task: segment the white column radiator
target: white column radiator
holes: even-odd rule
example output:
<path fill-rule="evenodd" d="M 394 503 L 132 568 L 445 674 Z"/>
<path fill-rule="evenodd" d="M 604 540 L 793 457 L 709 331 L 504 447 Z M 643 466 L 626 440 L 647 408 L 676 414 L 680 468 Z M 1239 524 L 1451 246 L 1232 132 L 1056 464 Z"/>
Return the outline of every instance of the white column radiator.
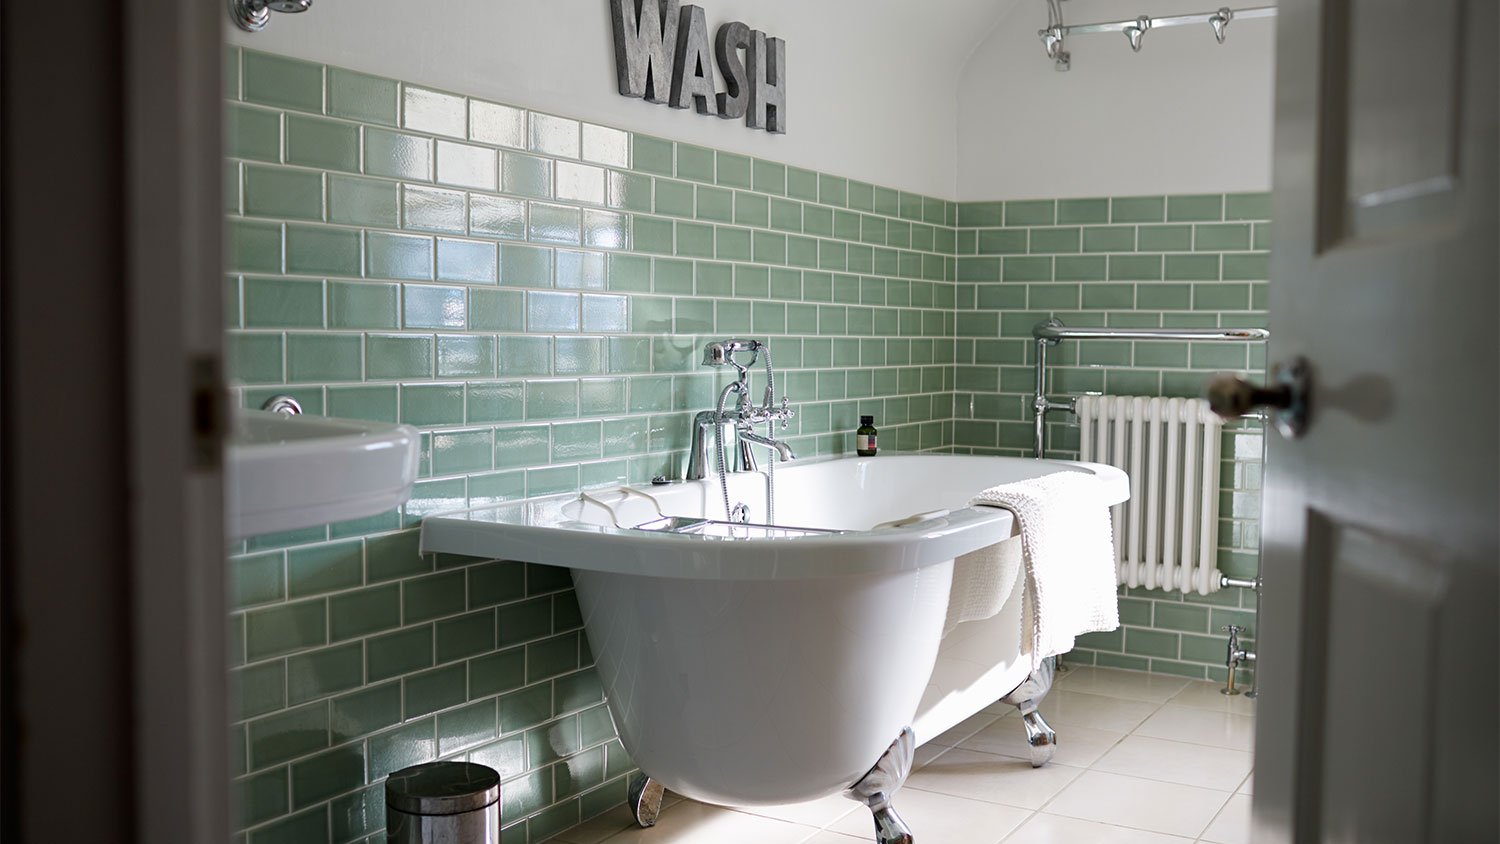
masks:
<path fill-rule="evenodd" d="M 1119 584 L 1207 595 L 1220 587 L 1220 573 L 1216 567 L 1221 436 L 1221 421 L 1202 399 L 1103 396 L 1079 396 L 1075 409 L 1081 425 L 1081 460 L 1113 465 L 1129 474 L 1131 491 L 1130 501 L 1112 508 Z"/>

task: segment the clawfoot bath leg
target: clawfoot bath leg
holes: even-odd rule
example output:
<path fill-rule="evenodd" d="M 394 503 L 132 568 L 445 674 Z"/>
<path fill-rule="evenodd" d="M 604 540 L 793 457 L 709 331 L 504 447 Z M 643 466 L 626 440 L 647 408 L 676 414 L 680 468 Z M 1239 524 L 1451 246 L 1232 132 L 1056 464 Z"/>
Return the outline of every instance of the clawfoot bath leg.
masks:
<path fill-rule="evenodd" d="M 844 792 L 845 796 L 868 806 L 872 811 L 875 827 L 877 844 L 913 844 L 914 839 L 910 830 L 891 805 L 892 796 L 903 785 L 911 770 L 915 748 L 915 735 L 911 727 L 906 727 L 871 770 L 861 779 Z"/>
<path fill-rule="evenodd" d="M 633 778 L 629 787 L 627 802 L 637 824 L 644 829 L 656 825 L 663 798 L 663 785 L 641 772 Z"/>
<path fill-rule="evenodd" d="M 1049 691 L 1053 681 L 1055 658 L 1049 658 L 1018 687 L 1001 700 L 1006 703 L 1016 706 L 1020 712 L 1027 732 L 1027 739 L 1030 750 L 1030 760 L 1033 767 L 1041 767 L 1051 760 L 1055 752 L 1057 740 L 1056 732 L 1047 723 L 1038 710 L 1039 703 Z"/>

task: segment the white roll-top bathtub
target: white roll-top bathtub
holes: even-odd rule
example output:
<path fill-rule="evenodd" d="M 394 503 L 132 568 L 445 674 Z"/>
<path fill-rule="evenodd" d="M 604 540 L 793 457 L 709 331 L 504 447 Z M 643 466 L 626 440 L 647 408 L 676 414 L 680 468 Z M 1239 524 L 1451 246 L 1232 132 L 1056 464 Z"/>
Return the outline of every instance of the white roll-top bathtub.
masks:
<path fill-rule="evenodd" d="M 521 501 L 426 519 L 422 549 L 571 567 L 590 643 L 622 742 L 645 773 L 678 793 L 715 804 L 750 805 L 807 800 L 838 792 L 865 775 L 905 727 L 914 726 L 918 742 L 928 740 L 1013 690 L 1028 677 L 1030 663 L 1021 653 L 1019 588 L 996 616 L 943 633 L 955 558 L 1014 536 L 1010 512 L 967 504 L 987 487 L 1056 472 L 1083 472 L 1099 477 L 1106 504 L 1124 501 L 1129 491 L 1125 474 L 1108 466 L 1015 458 L 932 455 L 896 455 L 792 462 L 775 469 L 776 524 L 789 529 L 735 538 L 713 524 L 682 534 L 633 527 L 725 518 L 718 477 Z M 766 475 L 761 472 L 730 475 L 730 501 L 749 504 L 751 523 L 764 521 Z M 804 534 L 791 528 L 844 532 Z"/>

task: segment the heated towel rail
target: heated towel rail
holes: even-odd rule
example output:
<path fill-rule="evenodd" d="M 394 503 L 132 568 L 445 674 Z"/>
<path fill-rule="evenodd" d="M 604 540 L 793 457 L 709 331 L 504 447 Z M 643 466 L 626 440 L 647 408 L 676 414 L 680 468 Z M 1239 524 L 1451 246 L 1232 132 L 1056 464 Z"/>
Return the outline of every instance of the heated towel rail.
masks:
<path fill-rule="evenodd" d="M 1259 328 L 1126 328 L 1104 327 L 1069 327 L 1054 318 L 1036 325 L 1032 331 L 1036 343 L 1034 415 L 1034 457 L 1042 458 L 1046 450 L 1046 414 L 1051 411 L 1075 411 L 1076 398 L 1054 399 L 1046 395 L 1046 364 L 1048 348 L 1066 339 L 1169 340 L 1263 342 L 1270 338 L 1269 330 Z"/>

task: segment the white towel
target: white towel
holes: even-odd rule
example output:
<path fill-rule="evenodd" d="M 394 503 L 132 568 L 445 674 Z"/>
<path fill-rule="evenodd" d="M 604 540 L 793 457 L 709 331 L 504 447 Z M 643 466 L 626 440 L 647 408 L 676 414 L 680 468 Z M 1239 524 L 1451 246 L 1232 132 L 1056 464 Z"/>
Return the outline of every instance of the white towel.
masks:
<path fill-rule="evenodd" d="M 999 613 L 1011 596 L 1023 556 L 1020 537 L 1013 537 L 955 558 L 948 611 L 944 631 L 945 636 L 963 622 L 988 619 Z"/>
<path fill-rule="evenodd" d="M 1045 658 L 1072 650 L 1076 636 L 1089 632 L 1114 630 L 1119 624 L 1115 561 L 1109 506 L 1104 502 L 1102 484 L 1091 474 L 1067 471 L 994 487 L 977 494 L 971 504 L 1007 508 L 1019 521 L 1026 580 L 1022 635 L 1023 649 L 1028 649 L 1033 671 Z"/>

